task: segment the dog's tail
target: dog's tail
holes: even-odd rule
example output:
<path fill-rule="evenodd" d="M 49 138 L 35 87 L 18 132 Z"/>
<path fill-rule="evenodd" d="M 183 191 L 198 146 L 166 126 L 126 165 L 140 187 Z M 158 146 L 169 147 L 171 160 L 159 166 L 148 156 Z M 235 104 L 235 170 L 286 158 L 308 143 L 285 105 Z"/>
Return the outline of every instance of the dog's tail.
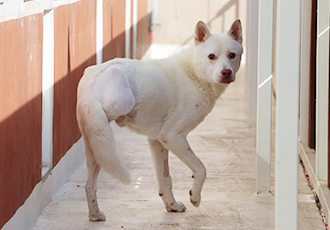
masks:
<path fill-rule="evenodd" d="M 84 139 L 86 147 L 90 147 L 90 149 L 95 158 L 96 162 L 107 172 L 124 184 L 130 184 L 130 175 L 127 169 L 117 154 L 115 146 L 115 142 L 112 130 L 107 117 L 104 111 L 100 102 L 96 100 L 91 97 L 85 97 L 88 95 L 84 95 L 85 101 L 77 105 L 78 123 Z"/>

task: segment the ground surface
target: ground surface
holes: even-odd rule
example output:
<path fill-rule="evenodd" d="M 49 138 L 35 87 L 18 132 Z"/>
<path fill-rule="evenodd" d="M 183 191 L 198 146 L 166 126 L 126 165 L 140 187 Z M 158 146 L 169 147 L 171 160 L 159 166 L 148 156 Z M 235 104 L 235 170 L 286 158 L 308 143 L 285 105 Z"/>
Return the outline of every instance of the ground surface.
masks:
<path fill-rule="evenodd" d="M 174 156 L 170 154 L 170 172 L 172 176 L 174 194 L 177 200 L 182 201 L 188 209 L 183 213 L 167 213 L 158 194 L 157 182 L 155 177 L 146 137 L 131 133 L 125 129 L 116 128 L 116 135 L 119 148 L 132 176 L 132 184 L 128 186 L 121 185 L 102 170 L 98 182 L 98 199 L 100 208 L 105 214 L 107 218 L 105 222 L 89 222 L 84 186 L 87 178 L 87 170 L 85 165 L 81 165 L 57 194 L 39 218 L 34 230 L 103 229 L 244 229 L 274 229 L 274 195 L 263 196 L 255 195 L 256 177 L 255 129 L 248 129 L 247 116 L 248 109 L 244 85 L 244 68 L 240 73 L 237 81 L 233 83 L 218 101 L 214 109 L 201 125 L 188 136 L 192 148 L 204 163 L 207 169 L 207 178 L 202 193 L 202 201 L 200 207 L 196 208 L 189 203 L 189 191 L 192 185 L 191 171 Z M 325 229 L 302 169 L 299 165 L 299 229 Z"/>

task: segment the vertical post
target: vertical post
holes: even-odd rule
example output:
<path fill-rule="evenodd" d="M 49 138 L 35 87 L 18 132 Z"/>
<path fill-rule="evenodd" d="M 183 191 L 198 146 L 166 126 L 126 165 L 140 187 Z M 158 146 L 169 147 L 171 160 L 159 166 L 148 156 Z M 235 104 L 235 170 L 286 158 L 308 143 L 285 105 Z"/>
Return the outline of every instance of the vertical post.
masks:
<path fill-rule="evenodd" d="M 42 176 L 46 175 L 47 172 L 52 168 L 53 146 L 53 115 L 54 93 L 54 10 L 48 10 L 44 11 L 43 22 L 43 53 L 42 76 L 42 140 Z"/>
<path fill-rule="evenodd" d="M 299 131 L 299 135 L 301 143 L 306 144 L 308 143 L 308 136 L 309 110 L 309 98 L 310 76 L 310 65 L 311 57 L 310 59 L 311 49 L 311 27 L 312 25 L 311 20 L 312 18 L 311 13 L 312 5 L 312 1 L 302 1 L 302 12 L 301 10 L 303 16 L 301 20 L 301 59 L 300 73 L 301 77 L 300 82 L 300 114 Z"/>
<path fill-rule="evenodd" d="M 133 0 L 133 59 L 136 59 L 137 57 L 137 32 L 138 16 L 138 0 Z"/>
<path fill-rule="evenodd" d="M 152 24 L 154 25 L 158 25 L 160 24 L 159 9 L 159 0 L 149 0 L 149 4 L 151 5 L 150 8 L 151 8 L 150 13 L 152 10 Z"/>
<path fill-rule="evenodd" d="M 270 162 L 271 140 L 271 119 L 272 75 L 272 58 L 273 36 L 273 0 L 259 0 L 259 20 L 258 65 L 258 69 L 257 114 L 257 194 L 261 193 L 268 194 L 270 190 Z"/>
<path fill-rule="evenodd" d="M 256 125 L 256 116 L 257 110 L 256 106 L 257 96 L 257 67 L 258 37 L 258 0 L 249 0 L 248 5 L 248 26 L 247 51 L 246 61 L 247 71 L 248 84 L 249 104 L 249 127 L 254 128 Z"/>
<path fill-rule="evenodd" d="M 131 26 L 131 0 L 126 0 L 125 9 L 125 56 L 126 58 L 130 58 L 131 57 L 130 52 L 130 42 L 131 32 L 130 34 Z"/>
<path fill-rule="evenodd" d="M 103 61 L 103 0 L 97 0 L 97 5 L 96 22 L 96 50 L 97 48 L 96 52 L 97 64 L 101 64 Z"/>
<path fill-rule="evenodd" d="M 297 214 L 298 210 L 297 206 L 298 178 L 298 159 L 297 155 L 298 147 L 298 121 L 299 99 L 299 80 L 300 58 L 300 0 L 293 0 L 289 1 L 283 0 L 277 0 L 276 52 L 277 101 L 276 122 L 276 162 L 275 201 L 275 228 L 278 230 L 292 230 L 297 229 Z"/>
<path fill-rule="evenodd" d="M 319 0 L 317 3 L 318 12 L 317 17 L 317 29 L 318 37 L 317 35 L 316 68 L 316 141 L 315 145 L 316 149 L 316 175 L 317 179 L 326 180 L 327 178 L 327 166 L 328 158 L 327 160 L 328 144 L 328 101 L 329 79 L 329 0 Z"/>

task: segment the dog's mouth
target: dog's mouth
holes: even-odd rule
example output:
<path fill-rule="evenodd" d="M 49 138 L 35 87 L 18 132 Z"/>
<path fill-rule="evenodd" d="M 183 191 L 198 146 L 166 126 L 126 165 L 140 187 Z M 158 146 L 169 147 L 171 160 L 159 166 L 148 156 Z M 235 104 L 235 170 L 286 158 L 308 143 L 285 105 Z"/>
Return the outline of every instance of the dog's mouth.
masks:
<path fill-rule="evenodd" d="M 229 84 L 234 81 L 221 81 L 219 83 L 225 84 Z"/>
<path fill-rule="evenodd" d="M 220 83 L 225 84 L 229 84 L 235 81 L 235 77 L 233 76 L 229 76 L 231 77 L 224 77 L 220 78 L 219 84 Z"/>

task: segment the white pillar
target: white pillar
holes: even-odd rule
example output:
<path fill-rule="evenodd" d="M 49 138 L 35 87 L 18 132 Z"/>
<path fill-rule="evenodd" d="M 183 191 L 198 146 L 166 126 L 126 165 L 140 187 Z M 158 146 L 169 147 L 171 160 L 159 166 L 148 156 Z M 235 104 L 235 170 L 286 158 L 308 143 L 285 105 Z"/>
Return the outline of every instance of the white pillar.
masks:
<path fill-rule="evenodd" d="M 257 60 L 258 50 L 258 7 L 259 3 L 258 0 L 249 0 L 248 5 L 247 13 L 248 21 L 248 29 L 247 48 L 246 63 L 247 69 L 246 67 L 247 80 L 246 82 L 248 86 L 249 104 L 249 127 L 253 128 L 256 126 L 257 100 L 257 64 L 258 58 Z"/>
<path fill-rule="evenodd" d="M 42 76 L 42 173 L 41 171 L 43 177 L 52 167 L 53 149 L 53 115 L 54 93 L 54 10 L 48 10 L 44 11 L 43 22 L 43 53 Z"/>
<path fill-rule="evenodd" d="M 96 23 L 96 52 L 97 64 L 101 64 L 103 61 L 103 0 L 97 0 L 97 4 Z"/>
<path fill-rule="evenodd" d="M 131 24 L 131 0 L 126 0 L 125 9 L 125 56 L 126 58 L 130 58 L 130 45 L 131 37 L 130 39 L 131 33 L 130 34 Z"/>
<path fill-rule="evenodd" d="M 137 32 L 138 16 L 138 0 L 133 0 L 133 59 L 136 59 L 137 57 Z"/>
<path fill-rule="evenodd" d="M 329 0 L 319 0 L 317 4 L 318 11 L 317 22 L 317 34 L 318 32 L 317 40 L 316 83 L 316 141 L 315 145 L 316 149 L 316 175 L 317 179 L 325 180 L 327 179 L 328 149 L 328 106 L 329 74 Z"/>
<path fill-rule="evenodd" d="M 312 1 L 302 1 L 302 7 L 301 30 L 301 56 L 300 77 L 301 75 L 300 82 L 300 122 L 299 132 L 300 140 L 302 144 L 308 144 L 308 133 L 309 111 L 309 89 L 310 79 L 309 81 L 310 75 L 310 59 L 311 37 L 311 13 Z"/>
<path fill-rule="evenodd" d="M 276 164 L 275 197 L 275 228 L 278 230 L 293 230 L 297 229 L 297 218 L 298 166 L 298 158 L 297 154 L 298 148 L 298 127 L 299 93 L 300 46 L 300 0 L 277 0 L 277 7 L 276 48 L 276 66 L 277 88 L 276 134 Z"/>
<path fill-rule="evenodd" d="M 257 194 L 261 193 L 268 194 L 270 190 L 270 162 L 271 140 L 271 127 L 272 83 L 272 59 L 273 37 L 273 0 L 259 0 L 259 19 L 258 66 L 258 74 L 257 121 Z"/>

